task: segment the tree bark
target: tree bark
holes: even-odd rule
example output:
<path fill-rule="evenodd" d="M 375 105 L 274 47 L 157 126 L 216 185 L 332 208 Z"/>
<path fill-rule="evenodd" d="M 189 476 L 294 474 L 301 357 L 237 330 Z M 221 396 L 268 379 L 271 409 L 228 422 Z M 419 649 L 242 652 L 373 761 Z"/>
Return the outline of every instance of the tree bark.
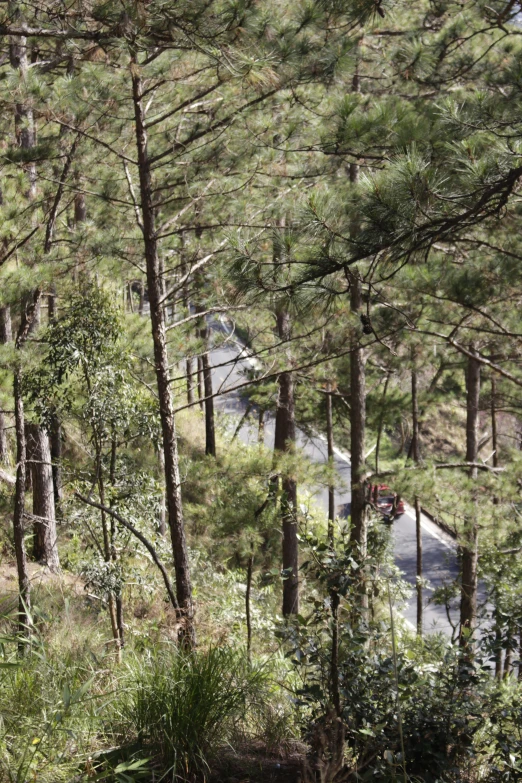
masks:
<path fill-rule="evenodd" d="M 253 571 L 253 562 L 254 560 L 253 545 L 251 545 L 251 552 L 248 559 L 247 568 L 247 581 L 245 599 L 246 625 L 247 625 L 247 655 L 249 662 L 251 659 L 252 626 L 251 621 L 251 591 Z"/>
<path fill-rule="evenodd" d="M 495 647 L 494 648 L 495 670 L 495 677 L 499 682 L 502 677 L 502 635 L 499 618 L 499 612 L 497 607 L 495 607 L 494 612 Z"/>
<path fill-rule="evenodd" d="M 205 415 L 205 428 L 206 440 L 205 451 L 206 455 L 216 457 L 215 425 L 213 392 L 212 383 L 212 370 L 210 365 L 208 349 L 208 327 L 205 321 L 200 330 L 200 335 L 204 344 L 204 352 L 201 357 L 205 401 L 204 405 Z"/>
<path fill-rule="evenodd" d="M 297 487 L 294 477 L 285 473 L 282 479 L 282 549 L 283 567 L 286 577 L 283 582 L 283 602 L 282 613 L 286 617 L 299 612 L 298 558 L 297 517 Z M 279 390 L 276 415 L 274 448 L 276 453 L 292 453 L 295 449 L 295 420 L 294 381 L 291 372 L 285 371 L 278 376 Z M 288 341 L 291 337 L 291 325 L 289 312 L 281 308 L 277 314 L 277 327 L 280 341 Z"/>
<path fill-rule="evenodd" d="M 418 464 L 420 460 L 419 435 L 419 419 L 418 398 L 417 371 L 414 363 L 411 372 L 412 413 L 412 437 L 411 452 L 413 461 Z M 415 359 L 413 355 L 412 356 L 413 363 Z"/>
<path fill-rule="evenodd" d="M 14 539 L 17 567 L 19 591 L 18 631 L 21 638 L 27 638 L 30 634 L 30 616 L 31 602 L 30 581 L 27 566 L 27 555 L 25 543 L 25 496 L 26 474 L 26 453 L 25 420 L 23 401 L 21 388 L 22 384 L 22 373 L 18 366 L 14 374 L 13 392 L 15 408 L 16 454 L 17 463 L 13 523 Z M 23 641 L 19 647 L 20 652 L 24 651 Z"/>
<path fill-rule="evenodd" d="M 9 306 L 0 307 L 0 344 L 6 344 L 12 341 L 13 337 L 12 333 L 11 312 Z"/>
<path fill-rule="evenodd" d="M 328 487 L 328 541 L 332 547 L 334 543 L 335 502 L 335 486 L 333 482 L 334 460 L 333 426 L 332 403 L 332 384 L 328 381 L 326 391 L 326 416 L 327 438 L 327 452 L 329 468 L 331 474 Z"/>
<path fill-rule="evenodd" d="M 417 634 L 422 637 L 423 627 L 423 603 L 422 578 L 423 573 L 422 552 L 422 546 L 421 509 L 420 498 L 416 495 L 415 500 L 416 532 L 416 576 L 417 612 Z"/>
<path fill-rule="evenodd" d="M 260 407 L 258 417 L 258 444 L 262 446 L 264 445 L 265 421 L 265 410 Z"/>
<path fill-rule="evenodd" d="M 163 484 L 161 492 L 159 519 L 159 533 L 163 538 L 166 534 L 166 500 L 165 485 Z M 159 445 L 158 454 L 161 472 L 164 477 L 165 474 L 165 462 L 164 451 L 161 444 Z"/>
<path fill-rule="evenodd" d="M 513 637 L 513 624 L 509 620 L 507 630 L 507 645 L 505 657 L 504 662 L 503 675 L 503 679 L 507 679 L 512 674 L 513 668 L 513 656 L 515 641 Z"/>
<path fill-rule="evenodd" d="M 199 404 L 201 411 L 205 410 L 204 409 L 204 404 L 203 397 L 204 399 L 203 382 L 203 377 L 204 375 L 203 370 L 203 366 L 202 357 L 197 357 L 197 385 Z"/>
<path fill-rule="evenodd" d="M 493 459 L 493 467 L 499 467 L 498 450 L 498 438 L 497 427 L 496 404 L 496 379 L 493 374 L 491 377 L 491 415 L 492 437 Z"/>
<path fill-rule="evenodd" d="M 48 566 L 51 571 L 55 572 L 59 571 L 60 565 L 57 542 L 53 481 L 49 438 L 45 430 L 37 424 L 30 423 L 26 425 L 27 441 L 27 453 L 30 460 L 29 464 L 33 477 L 33 514 L 36 518 L 33 523 L 33 557 L 39 562 Z"/>
<path fill-rule="evenodd" d="M 478 554 L 478 541 L 479 533 L 476 519 L 466 519 L 465 541 L 462 547 L 461 569 L 462 575 L 460 614 L 460 646 L 465 648 L 471 645 L 476 622 L 478 581 L 477 576 Z M 478 435 L 481 366 L 478 360 L 471 356 L 468 359 L 466 378 L 467 400 L 466 439 L 466 462 L 476 463 L 478 454 Z M 470 467 L 470 477 L 475 480 L 477 476 L 477 467 Z"/>
<path fill-rule="evenodd" d="M 51 417 L 49 437 L 50 439 L 50 449 L 52 468 L 53 487 L 55 508 L 59 508 L 62 498 L 62 468 L 61 464 L 62 456 L 62 426 L 59 418 L 54 412 Z"/>
<path fill-rule="evenodd" d="M 353 349 L 351 353 L 350 374 L 350 386 L 351 390 L 350 401 L 350 418 L 351 430 L 350 437 L 351 459 L 351 539 L 358 546 L 362 557 L 366 557 L 367 545 L 367 514 L 365 464 L 365 435 L 366 413 L 365 368 L 365 357 L 356 335 L 353 342 Z M 351 309 L 353 313 L 359 313 L 362 308 L 362 288 L 360 279 L 355 271 L 351 276 Z"/>
<path fill-rule="evenodd" d="M 134 55 L 130 66 L 132 83 L 142 216 L 143 232 L 154 354 L 165 460 L 165 480 L 169 526 L 171 537 L 176 578 L 176 592 L 182 620 L 180 635 L 182 643 L 191 649 L 195 644 L 194 611 L 182 505 L 177 439 L 174 412 L 170 389 L 169 363 L 166 336 L 165 314 L 161 295 L 162 285 L 161 266 L 159 258 L 153 201 L 153 189 L 142 100 L 142 84 L 137 61 Z"/>
<path fill-rule="evenodd" d="M 17 565 L 19 592 L 18 628 L 21 639 L 30 637 L 30 611 L 31 605 L 30 582 L 27 567 L 27 556 L 24 537 L 25 525 L 26 452 L 25 419 L 22 391 L 23 377 L 20 354 L 18 355 L 14 372 L 13 391 L 15 415 L 16 449 L 16 475 L 13 523 L 14 541 Z M 34 146 L 34 123 L 32 109 L 22 104 L 15 104 L 15 133 L 18 146 L 25 150 Z M 17 334 L 15 345 L 17 351 L 21 351 L 37 314 L 40 303 L 40 293 L 38 289 L 33 296 L 32 301 L 22 308 L 21 321 Z M 28 69 L 27 40 L 25 36 L 10 40 L 9 53 L 11 67 L 19 71 L 22 79 L 26 78 Z M 26 169 L 28 176 L 28 188 L 26 194 L 28 201 L 34 200 L 36 193 L 36 166 L 31 162 Z M 19 7 L 14 2 L 9 8 L 11 19 L 18 21 L 22 21 Z M 23 640 L 18 646 L 21 653 L 25 650 Z"/>
<path fill-rule="evenodd" d="M 0 308 L 0 344 L 5 345 L 12 341 L 12 331 L 10 306 L 4 306 Z M 0 411 L 0 464 L 5 465 L 10 465 L 10 458 L 7 431 L 6 417 L 3 411 Z"/>
<path fill-rule="evenodd" d="M 193 405 L 195 400 L 194 397 L 194 378 L 193 361 L 192 357 L 187 357 L 186 362 L 187 391 L 187 401 L 188 405 Z"/>

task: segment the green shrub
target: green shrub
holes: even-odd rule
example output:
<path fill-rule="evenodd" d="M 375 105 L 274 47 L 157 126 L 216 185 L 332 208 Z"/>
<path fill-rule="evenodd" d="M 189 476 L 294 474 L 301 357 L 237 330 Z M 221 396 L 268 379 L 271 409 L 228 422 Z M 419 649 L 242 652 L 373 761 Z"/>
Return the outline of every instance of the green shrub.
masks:
<path fill-rule="evenodd" d="M 264 675 L 248 666 L 244 652 L 223 648 L 212 648 L 205 652 L 186 653 L 170 648 L 164 648 L 131 664 L 121 707 L 121 716 L 124 726 L 138 737 L 147 755 L 154 754 L 174 779 L 191 780 L 197 775 L 204 777 L 209 768 L 210 755 L 223 747 L 237 722 L 242 720 L 263 683 Z"/>

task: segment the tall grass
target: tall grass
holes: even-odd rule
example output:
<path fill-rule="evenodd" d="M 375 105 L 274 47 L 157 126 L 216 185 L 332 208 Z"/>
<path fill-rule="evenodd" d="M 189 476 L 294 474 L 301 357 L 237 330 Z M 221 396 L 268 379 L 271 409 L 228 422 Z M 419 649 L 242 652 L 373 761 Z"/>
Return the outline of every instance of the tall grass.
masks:
<path fill-rule="evenodd" d="M 129 676 L 121 706 L 122 721 L 138 738 L 147 754 L 157 756 L 167 776 L 174 780 L 190 780 L 206 778 L 211 758 L 228 740 L 235 725 L 243 719 L 250 703 L 255 700 L 263 684 L 264 676 L 248 666 L 244 652 L 223 648 L 212 648 L 207 651 L 188 653 L 168 648 L 143 657 L 129 666 Z"/>

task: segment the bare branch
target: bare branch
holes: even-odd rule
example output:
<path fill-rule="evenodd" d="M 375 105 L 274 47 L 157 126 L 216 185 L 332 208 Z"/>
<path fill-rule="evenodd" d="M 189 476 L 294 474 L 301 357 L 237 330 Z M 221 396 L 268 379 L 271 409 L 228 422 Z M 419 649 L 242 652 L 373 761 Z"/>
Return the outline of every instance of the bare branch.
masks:
<path fill-rule="evenodd" d="M 76 491 L 75 496 L 86 504 L 103 511 L 115 519 L 127 529 L 145 546 L 161 573 L 170 599 L 179 617 L 179 605 L 174 592 L 167 572 L 164 566 L 160 560 L 154 547 L 143 534 L 139 531 L 129 522 L 111 508 L 83 496 Z"/>

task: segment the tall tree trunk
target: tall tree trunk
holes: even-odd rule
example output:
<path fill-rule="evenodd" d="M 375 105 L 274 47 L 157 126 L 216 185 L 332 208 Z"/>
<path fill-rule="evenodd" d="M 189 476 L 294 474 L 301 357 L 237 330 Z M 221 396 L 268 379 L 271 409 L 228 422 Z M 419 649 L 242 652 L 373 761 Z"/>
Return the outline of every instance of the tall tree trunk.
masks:
<path fill-rule="evenodd" d="M 415 500 L 416 532 L 416 584 L 417 606 L 417 634 L 421 637 L 423 630 L 423 602 L 422 579 L 423 574 L 422 551 L 422 546 L 421 509 L 420 498 L 416 495 Z"/>
<path fill-rule="evenodd" d="M 351 352 L 350 369 L 350 384 L 351 388 L 350 403 L 350 418 L 351 430 L 350 437 L 351 459 L 351 540 L 358 545 L 361 555 L 365 557 L 367 546 L 367 513 L 365 467 L 365 434 L 366 412 L 365 369 L 365 358 L 363 350 L 359 345 L 358 337 L 355 335 Z M 358 314 L 362 308 L 362 288 L 360 279 L 355 271 L 351 276 L 351 311 Z"/>
<path fill-rule="evenodd" d="M 139 299 L 138 314 L 142 317 L 144 313 L 145 295 L 145 285 L 142 279 L 139 284 Z"/>
<path fill-rule="evenodd" d="M 0 344 L 5 345 L 12 341 L 12 331 L 10 306 L 0 307 Z M 6 417 L 3 409 L 0 413 L 0 464 L 6 465 L 10 464 L 10 458 L 7 431 Z"/>
<path fill-rule="evenodd" d="M 491 417 L 492 437 L 493 459 L 493 466 L 497 468 L 499 464 L 498 451 L 498 438 L 497 427 L 496 404 L 496 378 L 493 374 L 491 377 Z"/>
<path fill-rule="evenodd" d="M 55 508 L 59 509 L 62 498 L 62 467 L 61 463 L 62 457 L 62 428 L 60 420 L 56 413 L 53 413 L 51 417 L 49 437 L 50 442 L 52 469 L 53 487 Z"/>
<path fill-rule="evenodd" d="M 246 625 L 247 625 L 247 654 L 249 663 L 251 659 L 252 628 L 251 617 L 251 592 L 253 572 L 254 552 L 254 547 L 252 543 L 247 565 L 247 581 L 245 599 Z"/>
<path fill-rule="evenodd" d="M 195 400 L 194 397 L 194 376 L 193 361 L 192 357 L 186 357 L 186 367 L 187 389 L 187 401 L 188 405 L 193 405 Z"/>
<path fill-rule="evenodd" d="M 163 482 L 161 493 L 159 521 L 159 534 L 164 537 L 166 534 L 166 498 L 165 485 Z M 164 452 L 161 443 L 158 448 L 158 454 L 161 472 L 164 477 L 165 474 L 165 461 Z"/>
<path fill-rule="evenodd" d="M 114 596 L 117 637 L 118 647 L 118 659 L 121 660 L 121 651 L 125 645 L 124 630 L 122 585 L 120 589 L 115 592 Z M 109 474 L 109 481 L 113 488 L 116 484 L 117 450 L 117 444 L 116 433 L 113 431 L 111 442 L 111 448 Z M 110 556 L 112 561 L 116 562 L 118 558 L 115 543 L 115 535 L 116 531 L 115 522 L 115 518 L 111 516 L 111 527 Z M 102 470 L 101 460 L 98 470 Z M 109 506 L 113 505 L 112 499 Z M 104 504 L 105 500 L 101 502 Z"/>
<path fill-rule="evenodd" d="M 205 410 L 204 409 L 204 402 L 203 379 L 204 375 L 202 357 L 197 357 L 197 385 L 199 404 L 201 411 Z"/>
<path fill-rule="evenodd" d="M 470 637 L 473 633 L 475 628 L 477 608 L 477 592 L 478 538 L 479 534 L 477 520 L 474 518 L 465 520 L 465 541 L 462 547 L 461 569 L 462 573 L 460 616 L 460 645 L 465 648 L 470 646 Z M 467 401 L 466 442 L 466 461 L 472 463 L 477 462 L 478 450 L 478 436 L 481 364 L 475 357 L 469 357 L 467 366 L 466 379 Z M 477 476 L 477 468 L 470 468 L 470 477 L 474 480 Z M 472 345 L 471 352 L 475 353 Z"/>
<path fill-rule="evenodd" d="M 162 285 L 161 266 L 158 251 L 152 181 L 142 101 L 142 85 L 138 62 L 134 56 L 130 65 L 132 82 L 136 139 L 138 158 L 143 232 L 154 354 L 165 460 L 165 480 L 169 526 L 173 550 L 177 598 L 182 615 L 181 640 L 188 648 L 195 645 L 194 611 L 191 582 L 183 516 L 177 439 L 174 412 L 170 389 L 169 363 L 166 336 L 165 314 L 161 295 Z"/>
<path fill-rule="evenodd" d="M 264 445 L 265 421 L 265 410 L 260 407 L 258 417 L 258 444 L 262 446 Z"/>
<path fill-rule="evenodd" d="M 62 474 L 61 469 L 62 447 L 62 432 L 61 423 L 57 413 L 53 411 L 50 418 L 49 436 L 50 442 L 50 453 L 52 465 L 52 470 L 54 501 L 55 509 L 59 508 L 62 498 Z M 56 295 L 55 288 L 53 285 L 52 292 L 48 298 L 48 318 L 50 325 L 54 322 L 57 316 L 56 307 Z"/>
<path fill-rule="evenodd" d="M 327 448 L 328 464 L 330 472 L 328 490 L 328 541 L 332 547 L 334 543 L 335 502 L 335 487 L 333 479 L 334 463 L 333 423 L 332 406 L 332 384 L 328 381 L 326 391 L 326 416 L 327 438 Z"/>
<path fill-rule="evenodd" d="M 498 619 L 498 611 L 496 608 L 494 614 L 495 645 L 494 649 L 495 669 L 495 678 L 500 681 L 502 677 L 502 634 Z"/>
<path fill-rule="evenodd" d="M 33 555 L 36 560 L 48 566 L 51 571 L 58 572 L 60 565 L 57 542 L 57 536 L 55 515 L 54 494 L 49 438 L 45 430 L 36 424 L 30 423 L 26 425 L 27 443 L 27 454 L 29 458 L 29 466 L 33 476 L 33 514 L 36 518 L 33 524 L 34 539 L 33 548 Z"/>
<path fill-rule="evenodd" d="M 212 382 L 212 370 L 210 365 L 208 349 L 208 327 L 205 321 L 200 329 L 200 335 L 204 344 L 204 352 L 201 357 L 203 377 L 205 402 L 204 404 L 205 416 L 205 430 L 206 438 L 205 453 L 216 458 L 215 425 L 213 391 Z"/>
<path fill-rule="evenodd" d="M 295 478 L 286 472 L 282 479 L 282 553 L 285 576 L 283 583 L 283 605 L 282 610 L 285 617 L 298 613 L 299 605 L 298 564 L 297 511 L 297 488 Z M 283 371 L 278 378 L 279 390 L 276 415 L 274 448 L 277 453 L 292 453 L 295 449 L 296 430 L 295 424 L 294 381 L 291 371 Z M 289 312 L 281 308 L 277 314 L 278 335 L 281 341 L 289 341 L 291 336 L 291 325 Z"/>
<path fill-rule="evenodd" d="M 386 376 L 381 402 L 381 410 L 379 418 L 377 436 L 375 454 L 375 472 L 379 474 L 379 466 L 380 448 L 384 423 L 385 411 L 385 405 L 387 392 L 391 375 L 389 371 Z"/>
<path fill-rule="evenodd" d="M 26 448 L 24 407 L 22 393 L 23 377 L 20 353 L 16 361 L 13 383 L 13 392 L 15 412 L 16 456 L 16 475 L 13 526 L 19 589 L 19 610 L 18 621 L 19 633 L 22 638 L 30 636 L 30 609 L 31 605 L 30 582 L 27 567 L 27 556 L 24 537 L 25 525 Z M 34 146 L 34 125 L 32 109 L 22 104 L 15 104 L 15 128 L 16 140 L 19 147 L 27 150 Z M 21 352 L 40 306 L 40 293 L 38 289 L 31 300 L 22 309 L 20 326 L 18 330 L 15 345 L 17 351 Z M 25 36 L 10 40 L 9 53 L 11 66 L 20 72 L 21 78 L 25 80 L 28 69 L 27 40 Z M 34 163 L 30 163 L 26 169 L 28 176 L 28 188 L 26 194 L 28 201 L 34 200 L 36 193 L 36 171 Z M 9 8 L 11 19 L 17 22 L 22 21 L 20 9 L 16 3 L 12 3 Z M 20 652 L 24 650 L 23 641 L 19 647 Z"/>
<path fill-rule="evenodd" d="M 6 344 L 11 342 L 13 338 L 12 331 L 11 312 L 9 306 L 0 307 L 0 344 Z"/>
<path fill-rule="evenodd" d="M 187 317 L 190 313 L 189 282 L 189 277 L 188 266 L 186 256 L 185 235 L 182 231 L 180 236 L 181 248 L 181 257 L 182 261 L 181 272 L 183 279 L 183 306 Z M 195 400 L 194 392 L 195 388 L 194 363 L 192 356 L 187 356 L 186 361 L 187 397 L 187 401 L 188 405 L 193 405 Z"/>
<path fill-rule="evenodd" d="M 420 460 L 419 435 L 419 418 L 418 399 L 417 370 L 415 364 L 412 364 L 411 377 L 412 409 L 412 434 L 411 453 L 414 463 L 418 464 Z M 416 361 L 412 350 L 412 362 Z"/>
<path fill-rule="evenodd" d="M 13 519 L 14 541 L 16 556 L 19 591 L 18 631 L 21 638 L 30 636 L 30 614 L 31 604 L 30 581 L 27 566 L 27 555 L 25 543 L 25 496 L 26 474 L 26 449 L 24 408 L 21 388 L 22 384 L 22 374 L 20 369 L 17 365 L 14 375 L 13 391 L 15 410 L 16 452 L 17 468 L 16 473 L 15 498 Z M 23 652 L 23 642 L 18 649 Z"/>
<path fill-rule="evenodd" d="M 507 679 L 512 673 L 513 669 L 513 655 L 515 642 L 514 638 L 512 621 L 509 621 L 507 628 L 507 644 L 506 653 L 504 661 L 503 675 L 503 679 Z"/>

